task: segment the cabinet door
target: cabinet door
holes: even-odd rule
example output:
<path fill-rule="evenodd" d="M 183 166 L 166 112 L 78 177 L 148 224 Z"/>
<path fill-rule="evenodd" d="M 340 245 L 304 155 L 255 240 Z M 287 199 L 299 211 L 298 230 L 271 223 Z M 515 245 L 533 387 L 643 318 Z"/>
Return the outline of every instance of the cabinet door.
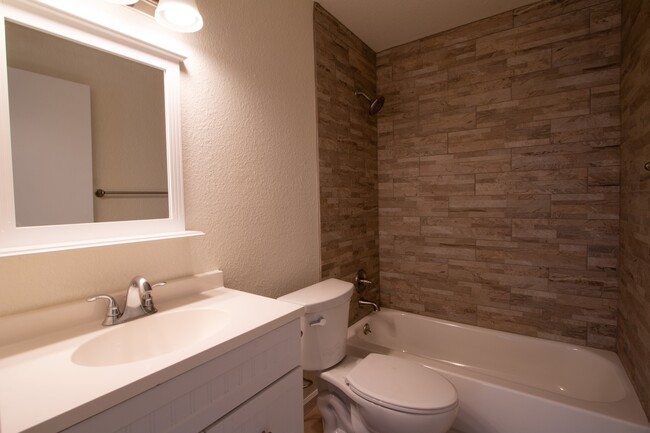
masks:
<path fill-rule="evenodd" d="M 300 368 L 296 368 L 230 413 L 204 430 L 205 433 L 303 433 L 302 376 Z"/>

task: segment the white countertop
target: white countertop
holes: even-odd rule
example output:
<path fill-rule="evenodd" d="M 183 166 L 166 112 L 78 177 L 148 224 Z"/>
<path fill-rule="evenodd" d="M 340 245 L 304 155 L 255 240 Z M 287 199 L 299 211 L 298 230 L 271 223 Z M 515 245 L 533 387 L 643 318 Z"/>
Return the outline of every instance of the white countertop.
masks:
<path fill-rule="evenodd" d="M 189 309 L 213 309 L 228 312 L 229 323 L 207 338 L 172 352 L 144 360 L 109 366 L 80 366 L 71 361 L 72 354 L 79 346 L 101 334 L 126 324 L 105 327 L 101 326 L 105 305 L 94 307 L 86 302 L 0 318 L 0 433 L 59 431 L 221 355 L 300 317 L 303 308 L 299 306 L 251 294 L 224 288 L 222 274 L 219 271 L 173 282 L 153 293 L 159 314 Z M 84 314 L 81 323 L 71 324 L 70 314 L 90 310 L 92 315 Z M 68 323 L 61 324 L 55 316 L 65 313 Z M 156 339 L 156 334 L 141 337 Z"/>

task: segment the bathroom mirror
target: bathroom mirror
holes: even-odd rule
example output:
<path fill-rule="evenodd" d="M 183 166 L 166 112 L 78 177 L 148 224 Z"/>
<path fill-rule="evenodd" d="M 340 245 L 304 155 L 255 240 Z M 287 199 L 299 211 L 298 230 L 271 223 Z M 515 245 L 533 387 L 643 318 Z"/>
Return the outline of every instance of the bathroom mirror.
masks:
<path fill-rule="evenodd" d="M 179 65 L 183 56 L 54 7 L 26 0 L 3 0 L 0 4 L 0 34 L 2 50 L 0 71 L 0 256 L 200 234 L 185 230 L 183 210 L 179 106 Z"/>
<path fill-rule="evenodd" d="M 15 214 L 17 227 L 168 218 L 165 121 L 163 72 L 156 68 L 5 20 L 5 29 Z"/>

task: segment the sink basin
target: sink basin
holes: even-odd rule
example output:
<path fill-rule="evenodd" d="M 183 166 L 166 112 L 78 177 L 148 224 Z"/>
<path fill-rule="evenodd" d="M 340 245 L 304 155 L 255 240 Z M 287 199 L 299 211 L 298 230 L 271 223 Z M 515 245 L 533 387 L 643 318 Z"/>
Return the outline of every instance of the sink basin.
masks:
<path fill-rule="evenodd" d="M 229 322 L 229 314 L 223 311 L 208 309 L 197 309 L 165 313 L 159 313 L 122 324 L 80 345 L 72 354 L 72 362 L 78 365 L 87 366 L 108 366 L 133 362 L 163 355 L 178 350 L 214 335 Z"/>

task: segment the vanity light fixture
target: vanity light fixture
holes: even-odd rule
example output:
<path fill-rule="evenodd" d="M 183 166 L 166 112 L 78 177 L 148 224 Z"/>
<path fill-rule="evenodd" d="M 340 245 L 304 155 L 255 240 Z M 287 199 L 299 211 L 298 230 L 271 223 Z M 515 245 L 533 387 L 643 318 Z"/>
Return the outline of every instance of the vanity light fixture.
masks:
<path fill-rule="evenodd" d="M 143 4 L 150 8 L 155 8 L 154 16 L 156 21 L 162 26 L 174 31 L 187 33 L 199 31 L 203 26 L 203 20 L 201 15 L 198 10 L 195 0 L 141 0 Z M 135 5 L 139 0 L 105 0 L 111 3 L 126 5 Z"/>
<path fill-rule="evenodd" d="M 138 2 L 138 0 L 107 0 L 108 2 L 123 5 L 130 5 L 134 4 Z"/>
<path fill-rule="evenodd" d="M 155 11 L 155 18 L 158 23 L 169 29 L 180 32 L 195 32 L 199 30 L 203 27 L 203 20 L 197 8 L 195 0 L 159 0 L 158 5 Z"/>

